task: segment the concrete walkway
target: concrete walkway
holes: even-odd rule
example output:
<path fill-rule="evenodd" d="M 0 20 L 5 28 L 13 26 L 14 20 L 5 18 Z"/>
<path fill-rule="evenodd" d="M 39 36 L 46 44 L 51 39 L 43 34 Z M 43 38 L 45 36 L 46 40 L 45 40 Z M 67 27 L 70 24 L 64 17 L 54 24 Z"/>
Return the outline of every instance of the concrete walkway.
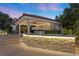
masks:
<path fill-rule="evenodd" d="M 72 55 L 70 56 L 75 55 L 75 54 L 66 53 L 57 51 L 45 50 L 46 49 L 35 48 L 26 46 L 20 38 L 17 37 L 19 36 L 13 35 L 8 35 L 7 38 L 6 38 L 2 40 L 0 36 L 0 43 L 2 42 L 4 43 L 0 44 L 0 54 L 2 56 L 69 56 Z M 14 39 L 16 41 L 11 41 Z M 9 39 L 8 40 L 8 38 L 9 38 Z M 18 39 L 17 40 L 17 38 L 18 38 Z M 8 42 L 8 43 L 7 44 L 7 42 Z"/>

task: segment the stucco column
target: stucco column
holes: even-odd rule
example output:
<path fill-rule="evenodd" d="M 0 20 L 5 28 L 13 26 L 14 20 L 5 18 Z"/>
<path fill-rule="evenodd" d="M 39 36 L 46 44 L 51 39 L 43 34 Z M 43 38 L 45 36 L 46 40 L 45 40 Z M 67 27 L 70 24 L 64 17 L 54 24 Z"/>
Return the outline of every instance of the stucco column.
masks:
<path fill-rule="evenodd" d="M 28 28 L 27 32 L 28 30 L 27 34 L 30 34 L 30 30 L 31 22 L 29 19 L 27 22 L 27 30 Z"/>
<path fill-rule="evenodd" d="M 30 34 L 30 25 L 29 23 L 27 27 L 28 29 L 28 34 Z"/>
<path fill-rule="evenodd" d="M 19 23 L 19 35 L 21 35 L 21 25 Z"/>

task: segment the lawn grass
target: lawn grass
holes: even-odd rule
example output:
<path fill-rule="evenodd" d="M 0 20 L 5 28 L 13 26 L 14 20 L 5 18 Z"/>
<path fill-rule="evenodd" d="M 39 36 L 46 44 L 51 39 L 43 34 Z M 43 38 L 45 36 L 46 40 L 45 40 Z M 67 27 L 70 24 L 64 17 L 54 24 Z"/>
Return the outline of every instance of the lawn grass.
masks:
<path fill-rule="evenodd" d="M 41 48 L 51 50 L 60 51 L 72 53 L 75 53 L 75 40 L 70 39 L 68 40 L 64 39 L 52 38 L 44 38 L 36 37 L 38 38 L 34 37 L 24 37 L 23 39 L 26 45 L 33 47 Z"/>

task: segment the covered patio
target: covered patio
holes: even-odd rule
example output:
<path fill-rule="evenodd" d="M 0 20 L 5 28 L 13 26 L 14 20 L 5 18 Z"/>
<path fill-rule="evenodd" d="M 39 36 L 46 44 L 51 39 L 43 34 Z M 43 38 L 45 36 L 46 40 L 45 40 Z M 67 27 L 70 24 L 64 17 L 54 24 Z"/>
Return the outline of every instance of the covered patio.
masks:
<path fill-rule="evenodd" d="M 25 16 L 23 16 L 20 18 L 19 19 L 16 23 L 16 25 L 20 26 L 18 27 L 19 31 L 19 35 L 21 35 L 22 31 L 22 28 L 24 32 L 22 33 L 32 34 L 30 33 L 35 33 L 39 32 L 39 34 L 44 34 L 44 31 L 47 30 L 51 30 L 51 23 L 55 23 L 53 22 L 52 21 L 43 19 L 31 17 Z"/>

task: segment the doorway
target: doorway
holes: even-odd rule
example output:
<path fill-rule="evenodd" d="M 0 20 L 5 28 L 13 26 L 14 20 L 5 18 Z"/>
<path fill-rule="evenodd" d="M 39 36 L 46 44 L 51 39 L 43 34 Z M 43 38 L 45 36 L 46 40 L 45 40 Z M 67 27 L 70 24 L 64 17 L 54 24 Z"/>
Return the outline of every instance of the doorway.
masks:
<path fill-rule="evenodd" d="M 21 25 L 21 33 L 27 33 L 28 32 L 27 25 Z"/>

